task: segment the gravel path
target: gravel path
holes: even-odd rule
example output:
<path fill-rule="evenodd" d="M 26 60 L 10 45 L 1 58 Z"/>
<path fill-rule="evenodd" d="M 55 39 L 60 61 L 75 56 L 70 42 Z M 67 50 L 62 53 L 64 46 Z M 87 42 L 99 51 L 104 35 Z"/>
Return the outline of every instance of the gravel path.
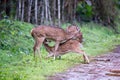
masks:
<path fill-rule="evenodd" d="M 110 54 L 106 54 L 93 58 L 92 58 L 91 62 L 88 64 L 83 64 L 77 65 L 74 67 L 65 71 L 65 72 L 55 74 L 55 75 L 47 77 L 47 80 L 120 80 L 120 44 L 114 51 L 109 53 Z"/>

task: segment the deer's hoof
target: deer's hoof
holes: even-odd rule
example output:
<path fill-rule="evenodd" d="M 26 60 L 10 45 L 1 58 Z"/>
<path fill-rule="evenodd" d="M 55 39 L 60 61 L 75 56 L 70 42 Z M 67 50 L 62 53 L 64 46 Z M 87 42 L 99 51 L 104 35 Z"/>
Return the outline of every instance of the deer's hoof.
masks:
<path fill-rule="evenodd" d="M 89 61 L 84 61 L 84 64 L 89 64 L 91 62 Z"/>

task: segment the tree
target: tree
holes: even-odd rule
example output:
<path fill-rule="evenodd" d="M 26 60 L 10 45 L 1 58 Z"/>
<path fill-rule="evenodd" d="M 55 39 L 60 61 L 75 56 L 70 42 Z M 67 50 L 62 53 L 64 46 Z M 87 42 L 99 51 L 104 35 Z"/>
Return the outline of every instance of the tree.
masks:
<path fill-rule="evenodd" d="M 25 10 L 24 5 L 24 0 L 22 0 L 22 4 L 21 2 L 22 6 L 22 10 L 21 17 L 21 21 L 24 21 L 24 8 Z"/>
<path fill-rule="evenodd" d="M 37 15 L 38 11 L 38 7 L 37 3 L 38 5 L 38 0 L 35 0 L 35 24 L 38 24 L 38 13 Z"/>
<path fill-rule="evenodd" d="M 36 24 L 40 24 L 55 25 L 59 25 L 59 27 L 61 23 L 67 23 L 65 22 L 74 23 L 74 21 L 82 22 L 79 20 L 83 20 L 82 17 L 85 19 L 90 19 L 87 21 L 91 21 L 93 18 L 95 22 L 101 23 L 105 25 L 115 26 L 113 25 L 115 24 L 114 22 L 116 14 L 116 8 L 115 10 L 116 4 L 114 3 L 120 1 L 118 0 L 0 0 L 0 19 L 4 18 L 3 17 L 3 15 L 10 16 L 12 15 L 14 19 L 22 21 L 24 21 Z M 117 6 L 119 7 L 118 3 Z M 92 1 L 92 6 L 91 4 Z M 80 6 L 78 5 L 81 4 Z M 82 10 L 81 8 L 82 6 Z M 89 5 L 91 6 L 88 6 Z"/>
<path fill-rule="evenodd" d="M 60 0 L 58 0 L 58 23 L 59 27 L 61 23 L 60 24 L 61 18 L 61 12 L 60 8 L 61 8 L 60 4 Z"/>
<path fill-rule="evenodd" d="M 116 15 L 115 4 L 116 3 L 112 0 L 92 0 L 92 1 L 94 8 L 96 20 L 101 23 L 105 25 L 114 25 L 114 19 Z"/>
<path fill-rule="evenodd" d="M 28 0 L 28 20 L 26 21 L 30 22 L 31 16 L 31 12 L 32 4 L 33 0 Z"/>

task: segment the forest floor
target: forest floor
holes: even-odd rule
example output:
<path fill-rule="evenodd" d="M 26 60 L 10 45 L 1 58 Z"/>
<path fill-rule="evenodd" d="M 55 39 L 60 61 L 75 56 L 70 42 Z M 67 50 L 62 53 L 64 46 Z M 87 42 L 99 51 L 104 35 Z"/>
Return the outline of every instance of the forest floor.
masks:
<path fill-rule="evenodd" d="M 118 46 L 111 52 L 98 56 L 91 58 L 91 60 L 89 64 L 84 64 L 76 65 L 73 67 L 69 69 L 64 72 L 60 73 L 57 73 L 51 76 L 49 76 L 48 75 L 47 80 L 120 80 L 120 45 Z"/>

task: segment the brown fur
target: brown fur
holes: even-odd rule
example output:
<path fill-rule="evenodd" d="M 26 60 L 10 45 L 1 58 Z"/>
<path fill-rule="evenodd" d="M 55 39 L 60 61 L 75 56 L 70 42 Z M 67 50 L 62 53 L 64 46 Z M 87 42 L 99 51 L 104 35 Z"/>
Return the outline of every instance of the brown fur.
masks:
<path fill-rule="evenodd" d="M 59 56 L 63 55 L 70 52 L 74 52 L 79 54 L 83 54 L 84 62 L 89 63 L 89 60 L 86 54 L 83 50 L 80 49 L 80 47 L 82 44 L 81 45 L 82 39 L 82 33 L 79 33 L 77 37 L 78 38 L 74 40 L 72 39 L 71 39 L 65 42 L 60 44 L 58 48 L 57 53 L 55 55 L 56 57 Z M 44 45 L 46 49 L 49 53 L 49 56 L 47 57 L 50 57 L 54 55 L 54 50 L 55 46 L 51 47 L 49 46 L 47 42 L 44 42 Z"/>
<path fill-rule="evenodd" d="M 32 37 L 35 39 L 35 43 L 33 48 L 34 52 L 34 58 L 37 50 L 39 54 L 39 49 L 41 45 L 42 45 L 45 40 L 46 39 L 50 39 L 56 42 L 54 50 L 55 55 L 54 53 L 55 56 L 56 54 L 56 52 L 60 43 L 62 43 L 70 39 L 75 37 L 75 36 L 79 31 L 78 27 L 76 26 L 69 26 L 66 31 L 64 29 L 55 27 L 46 26 L 40 25 L 42 26 L 39 26 L 35 28 L 32 29 L 31 32 Z M 55 60 L 55 57 L 54 58 Z"/>

